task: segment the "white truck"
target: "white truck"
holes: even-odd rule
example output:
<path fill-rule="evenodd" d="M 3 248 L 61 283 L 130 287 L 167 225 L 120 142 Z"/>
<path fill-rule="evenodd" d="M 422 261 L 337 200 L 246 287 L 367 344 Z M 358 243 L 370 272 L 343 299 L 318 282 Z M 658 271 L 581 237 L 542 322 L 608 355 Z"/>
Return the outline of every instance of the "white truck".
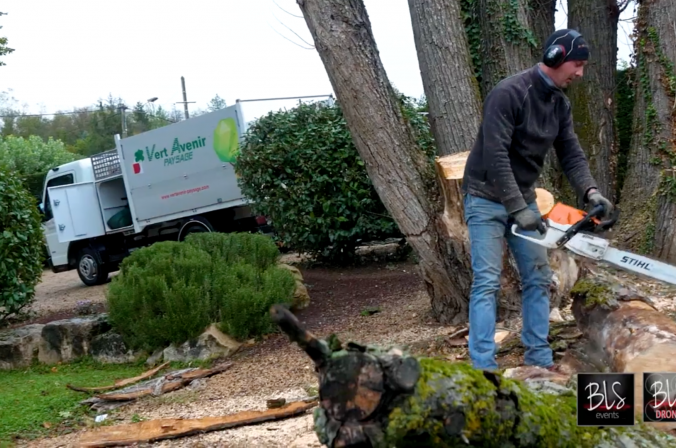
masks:
<path fill-rule="evenodd" d="M 238 185 L 233 163 L 239 150 L 240 139 L 246 128 L 240 103 L 230 107 L 126 138 L 115 135 L 116 149 L 52 168 L 46 176 L 42 201 L 43 225 L 49 257 L 48 263 L 54 273 L 76 269 L 83 283 L 90 286 L 107 282 L 109 273 L 119 269 L 119 263 L 134 250 L 164 240 L 182 241 L 189 233 L 208 232 L 258 231 L 268 234 L 272 231 L 264 216 L 254 216 Z"/>

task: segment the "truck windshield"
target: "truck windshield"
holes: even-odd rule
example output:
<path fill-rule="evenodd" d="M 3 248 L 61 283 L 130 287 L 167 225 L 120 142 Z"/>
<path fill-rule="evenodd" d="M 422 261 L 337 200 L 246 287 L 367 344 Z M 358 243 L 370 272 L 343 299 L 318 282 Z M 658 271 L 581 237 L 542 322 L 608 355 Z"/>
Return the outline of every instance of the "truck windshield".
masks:
<path fill-rule="evenodd" d="M 51 187 L 67 185 L 74 183 L 74 178 L 72 173 L 61 175 L 61 176 L 50 179 L 47 183 L 45 187 L 45 196 L 44 205 L 45 221 L 50 221 L 53 217 L 51 203 L 49 197 L 48 187 Z"/>

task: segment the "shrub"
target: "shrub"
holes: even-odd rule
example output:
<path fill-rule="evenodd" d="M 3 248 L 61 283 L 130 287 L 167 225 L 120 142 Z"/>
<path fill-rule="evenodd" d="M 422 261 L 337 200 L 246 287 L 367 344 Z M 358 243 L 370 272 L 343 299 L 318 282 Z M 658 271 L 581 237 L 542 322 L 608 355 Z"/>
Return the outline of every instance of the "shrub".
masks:
<path fill-rule="evenodd" d="M 31 136 L 27 138 L 11 136 L 0 137 L 0 163 L 4 163 L 11 169 L 19 174 L 25 187 L 36 197 L 41 200 L 45 176 L 50 168 L 82 158 L 80 156 L 69 152 L 61 141 L 50 138 L 46 141 L 38 136 Z"/>
<path fill-rule="evenodd" d="M 130 347 L 151 350 L 167 346 L 171 343 L 181 343 L 200 334 L 211 322 L 213 306 L 211 292 L 211 273 L 212 259 L 209 254 L 195 247 L 177 242 L 168 241 L 157 243 L 135 251 L 121 263 L 119 273 L 110 283 L 108 293 L 109 320 Z"/>
<path fill-rule="evenodd" d="M 40 280 L 42 273 L 44 239 L 41 227 L 41 219 L 35 199 L 23 185 L 20 177 L 3 164 L 0 168 L 0 322 L 4 322 L 9 317 L 18 313 L 25 307 L 31 303 L 35 294 L 35 287 Z"/>
<path fill-rule="evenodd" d="M 401 236 L 397 226 L 382 203 L 371 182 L 348 129 L 339 106 L 325 103 L 301 104 L 293 109 L 269 113 L 252 123 L 244 137 L 241 152 L 235 164 L 241 190 L 252 202 L 256 213 L 269 217 L 280 240 L 286 245 L 326 261 L 337 262 L 351 261 L 360 240 L 373 240 Z M 421 106 L 401 95 L 403 114 L 415 131 L 421 145 L 431 158 L 434 153 L 433 141 L 425 118 L 417 113 Z"/>
<path fill-rule="evenodd" d="M 266 236 L 260 234 L 242 233 L 227 233 L 206 232 L 202 233 L 194 233 L 187 235 L 185 242 L 206 251 L 214 257 L 219 259 L 226 264 L 232 264 L 242 261 L 246 263 L 252 264 L 260 270 L 264 270 L 276 263 L 280 255 L 278 248 L 272 239 Z"/>
<path fill-rule="evenodd" d="M 295 280 L 289 271 L 273 265 L 262 271 L 256 269 L 250 264 L 239 262 L 231 265 L 222 265 L 216 270 L 217 274 L 214 279 L 214 291 L 219 303 L 219 327 L 225 333 L 238 340 L 244 340 L 254 336 L 265 334 L 274 331 L 275 327 L 269 316 L 270 307 L 276 303 L 280 303 L 290 305 L 295 288 Z"/>
<path fill-rule="evenodd" d="M 241 340 L 267 333 L 274 329 L 268 314 L 270 306 L 275 303 L 290 304 L 295 290 L 295 283 L 292 274 L 274 265 L 270 260 L 274 260 L 260 235 L 247 234 L 231 235 L 212 233 L 187 238 L 185 242 L 160 242 L 136 251 L 122 262 L 119 274 L 113 278 L 108 291 L 109 314 L 111 323 L 131 348 L 153 350 L 165 347 L 172 343 L 179 344 L 197 337 L 212 323 L 219 323 L 222 330 L 233 338 Z"/>

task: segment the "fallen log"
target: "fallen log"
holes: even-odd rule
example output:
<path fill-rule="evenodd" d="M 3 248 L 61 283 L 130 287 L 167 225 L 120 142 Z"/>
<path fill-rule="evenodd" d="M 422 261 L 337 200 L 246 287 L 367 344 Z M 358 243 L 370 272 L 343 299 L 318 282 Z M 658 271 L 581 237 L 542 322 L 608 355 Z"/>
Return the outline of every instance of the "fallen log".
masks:
<path fill-rule="evenodd" d="M 315 430 L 321 443 L 332 448 L 410 446 L 444 447 L 457 446 L 554 447 L 604 447 L 609 446 L 663 447 L 676 445 L 676 438 L 642 424 L 624 428 L 578 427 L 576 419 L 576 395 L 572 389 L 564 389 L 567 393 L 558 395 L 533 391 L 524 383 L 492 372 L 477 370 L 464 363 L 451 363 L 435 359 L 412 357 L 396 349 L 386 351 L 350 342 L 344 346 L 333 336 L 331 346 L 302 328 L 294 315 L 284 307 L 272 306 L 271 317 L 287 335 L 303 349 L 314 362 L 319 378 L 319 406 L 314 412 Z"/>
<path fill-rule="evenodd" d="M 108 390 L 118 389 L 138 382 L 150 378 L 164 368 L 169 365 L 169 362 L 165 362 L 164 364 L 145 372 L 138 376 L 126 379 L 115 381 L 113 385 L 94 387 L 81 387 L 68 384 L 65 386 L 72 390 L 83 392 L 98 392 Z"/>
<path fill-rule="evenodd" d="M 232 366 L 232 363 L 225 363 L 210 369 L 196 369 L 178 373 L 168 374 L 160 378 L 145 385 L 140 385 L 126 392 L 122 391 L 112 392 L 94 395 L 96 398 L 106 401 L 128 401 L 151 395 L 159 395 L 180 389 L 197 379 L 206 378 L 225 371 Z"/>
<path fill-rule="evenodd" d="M 589 276 L 577 283 L 571 292 L 573 313 L 580 329 L 592 345 L 592 349 L 613 372 L 634 373 L 635 395 L 635 414 L 637 419 L 643 419 L 643 372 L 676 372 L 676 321 L 656 309 L 649 298 L 610 278 L 602 279 Z M 662 429 L 676 429 L 676 423 L 650 423 Z"/>
<path fill-rule="evenodd" d="M 297 401 L 279 408 L 262 411 L 245 411 L 230 415 L 192 419 L 164 419 L 152 420 L 135 423 L 102 427 L 83 433 L 80 437 L 78 447 L 103 447 L 133 445 L 140 443 L 150 443 L 162 440 L 188 436 L 194 434 L 227 429 L 288 418 L 299 415 L 316 406 L 317 402 Z"/>

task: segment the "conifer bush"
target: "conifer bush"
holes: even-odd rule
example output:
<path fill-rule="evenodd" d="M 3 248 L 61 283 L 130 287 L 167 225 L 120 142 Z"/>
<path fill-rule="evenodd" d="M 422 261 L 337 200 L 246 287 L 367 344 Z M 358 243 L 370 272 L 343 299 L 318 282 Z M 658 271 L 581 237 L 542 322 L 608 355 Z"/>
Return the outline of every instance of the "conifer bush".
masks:
<path fill-rule="evenodd" d="M 240 341 L 276 330 L 269 317 L 269 307 L 276 303 L 291 305 L 296 283 L 291 273 L 275 265 L 279 252 L 273 241 L 265 243 L 263 235 L 203 233 L 190 235 L 184 242 L 159 242 L 134 252 L 122 262 L 119 274 L 113 278 L 108 291 L 109 320 L 131 348 L 152 351 L 173 344 L 181 344 L 198 336 L 212 323 L 217 323 L 223 332 Z M 276 252 L 270 251 L 270 243 Z"/>

